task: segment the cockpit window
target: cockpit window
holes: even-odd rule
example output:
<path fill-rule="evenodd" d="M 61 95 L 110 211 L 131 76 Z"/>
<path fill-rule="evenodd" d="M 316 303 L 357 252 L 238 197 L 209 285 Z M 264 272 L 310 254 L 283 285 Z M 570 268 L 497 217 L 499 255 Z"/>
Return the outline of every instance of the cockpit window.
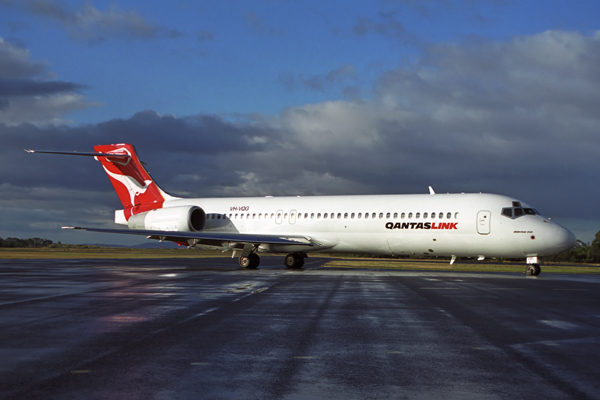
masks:
<path fill-rule="evenodd" d="M 514 219 L 518 218 L 525 215 L 538 215 L 539 213 L 534 209 L 521 207 L 520 202 L 513 202 L 513 207 L 507 207 L 502 209 L 502 215 L 509 218 Z M 519 204 L 519 206 L 514 206 L 515 204 Z"/>

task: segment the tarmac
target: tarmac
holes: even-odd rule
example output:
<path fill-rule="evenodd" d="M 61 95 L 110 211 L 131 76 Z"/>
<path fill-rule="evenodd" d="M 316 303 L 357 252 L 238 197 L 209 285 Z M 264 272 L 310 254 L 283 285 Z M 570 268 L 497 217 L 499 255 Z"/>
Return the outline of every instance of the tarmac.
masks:
<path fill-rule="evenodd" d="M 137 260 L 0 260 L 0 399 L 429 399 L 433 398 L 456 399 L 600 399 L 600 276 L 542 273 L 538 278 L 509 273 L 475 273 L 332 269 L 320 266 L 331 259 L 308 258 L 303 270 L 286 270 L 282 257 L 264 257 L 258 270 L 242 270 L 232 258 Z"/>

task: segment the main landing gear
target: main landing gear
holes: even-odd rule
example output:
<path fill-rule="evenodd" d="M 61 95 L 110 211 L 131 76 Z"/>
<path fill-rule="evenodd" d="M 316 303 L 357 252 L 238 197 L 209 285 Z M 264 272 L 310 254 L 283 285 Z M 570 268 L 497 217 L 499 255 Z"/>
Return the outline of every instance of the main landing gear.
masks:
<path fill-rule="evenodd" d="M 238 263 L 240 267 L 248 269 L 255 269 L 259 266 L 260 262 L 260 258 L 257 254 L 253 253 L 251 253 L 247 256 L 240 256 L 238 260 Z"/>
<path fill-rule="evenodd" d="M 299 269 L 303 267 L 306 254 L 304 253 L 294 253 L 286 255 L 284 262 L 285 266 L 290 269 Z M 252 252 L 246 256 L 243 255 L 239 257 L 238 262 L 239 266 L 246 269 L 255 269 L 259 266 L 260 262 L 260 257 L 256 253 Z"/>
<path fill-rule="evenodd" d="M 293 254 L 288 254 L 285 258 L 284 263 L 287 268 L 292 269 L 299 269 L 303 267 L 306 254 L 302 253 L 291 253 Z"/>

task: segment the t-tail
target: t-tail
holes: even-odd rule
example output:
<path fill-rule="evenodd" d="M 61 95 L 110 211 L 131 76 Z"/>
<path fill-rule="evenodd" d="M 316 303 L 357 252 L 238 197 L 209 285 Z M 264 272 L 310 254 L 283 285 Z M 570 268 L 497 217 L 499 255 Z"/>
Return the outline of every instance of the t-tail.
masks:
<path fill-rule="evenodd" d="M 169 195 L 159 188 L 145 169 L 137 154 L 133 145 L 129 144 L 108 144 L 94 146 L 95 152 L 65 152 L 57 151 L 25 150 L 30 153 L 43 153 L 86 156 L 92 156 L 101 163 L 109 178 L 124 208 L 115 212 L 115 222 L 127 225 L 131 216 L 162 208 L 165 201 L 176 198 Z"/>
<path fill-rule="evenodd" d="M 161 208 L 164 202 L 172 197 L 159 188 L 145 169 L 137 154 L 133 145 L 129 144 L 110 144 L 94 146 L 94 150 L 98 153 L 95 157 L 101 163 L 125 209 L 116 211 L 115 222 L 125 223 L 133 215 Z"/>

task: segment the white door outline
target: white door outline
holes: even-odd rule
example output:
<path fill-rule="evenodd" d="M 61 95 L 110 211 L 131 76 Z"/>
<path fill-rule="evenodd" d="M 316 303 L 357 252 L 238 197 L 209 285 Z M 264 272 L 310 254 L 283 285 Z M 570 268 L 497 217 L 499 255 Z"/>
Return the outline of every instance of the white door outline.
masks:
<path fill-rule="evenodd" d="M 477 217 L 477 232 L 482 235 L 486 235 L 490 233 L 491 216 L 491 212 L 486 210 L 483 210 L 478 212 Z"/>

